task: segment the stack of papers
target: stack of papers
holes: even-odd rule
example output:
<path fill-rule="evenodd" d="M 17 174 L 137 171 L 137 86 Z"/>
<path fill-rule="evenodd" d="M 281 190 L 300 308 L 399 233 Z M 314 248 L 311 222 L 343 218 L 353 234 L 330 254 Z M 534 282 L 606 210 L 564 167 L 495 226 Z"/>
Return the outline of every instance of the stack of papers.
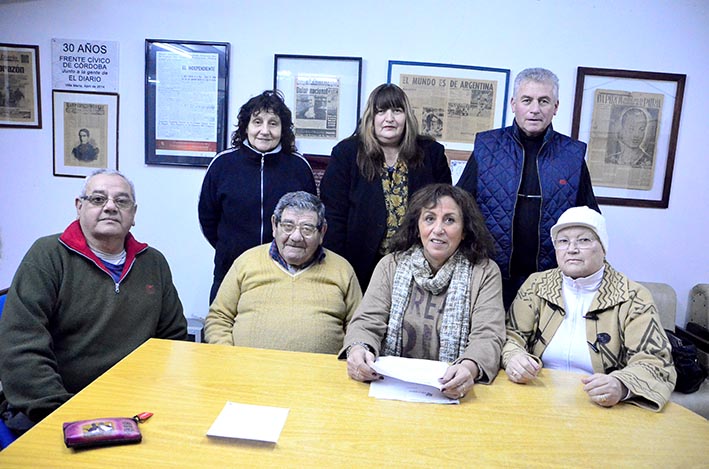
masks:
<path fill-rule="evenodd" d="M 389 356 L 378 358 L 373 367 L 385 379 L 373 381 L 370 386 L 369 396 L 381 399 L 388 399 L 412 402 L 419 402 L 445 404 L 457 404 L 460 400 L 447 398 L 441 391 L 442 386 L 439 381 L 449 366 L 446 362 Z"/>

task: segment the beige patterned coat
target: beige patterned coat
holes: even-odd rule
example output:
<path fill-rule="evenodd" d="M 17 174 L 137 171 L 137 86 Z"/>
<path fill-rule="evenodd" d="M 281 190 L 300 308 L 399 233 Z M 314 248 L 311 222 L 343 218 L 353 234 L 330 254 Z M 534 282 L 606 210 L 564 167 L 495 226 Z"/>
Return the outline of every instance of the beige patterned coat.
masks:
<path fill-rule="evenodd" d="M 629 279 L 606 263 L 604 275 L 598 291 L 593 299 L 587 316 L 596 316 L 598 320 L 586 319 L 586 336 L 589 343 L 589 351 L 594 372 L 610 374 L 619 380 L 634 394 L 626 401 L 654 411 L 660 411 L 669 398 L 676 381 L 676 374 L 671 355 L 671 346 L 661 325 L 657 311 L 650 293 L 645 287 Z M 521 287 L 506 317 L 507 336 L 502 355 L 502 365 L 505 369 L 511 357 L 524 352 L 540 362 L 546 347 L 563 321 L 564 313 L 561 271 L 557 268 L 531 275 Z M 605 333 L 611 339 L 606 343 L 600 343 L 596 337 Z"/>

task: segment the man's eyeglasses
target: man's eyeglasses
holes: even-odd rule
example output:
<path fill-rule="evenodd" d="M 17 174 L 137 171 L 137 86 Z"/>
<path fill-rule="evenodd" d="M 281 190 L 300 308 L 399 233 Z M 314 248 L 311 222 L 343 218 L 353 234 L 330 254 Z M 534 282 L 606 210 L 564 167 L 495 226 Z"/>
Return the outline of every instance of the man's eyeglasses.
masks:
<path fill-rule="evenodd" d="M 319 231 L 317 227 L 313 225 L 309 224 L 296 225 L 296 224 L 289 222 L 280 222 L 279 225 L 284 233 L 289 235 L 293 233 L 297 227 L 301 234 L 304 238 L 309 238 Z"/>
<path fill-rule="evenodd" d="M 130 197 L 124 196 L 120 196 L 113 198 L 107 196 L 102 194 L 93 194 L 89 195 L 81 196 L 80 199 L 88 201 L 92 205 L 97 207 L 101 207 L 105 206 L 109 199 L 113 200 L 114 205 L 118 208 L 122 210 L 128 210 L 134 207 L 135 203 Z"/>
<path fill-rule="evenodd" d="M 583 238 L 579 238 L 574 241 L 570 240 L 566 238 L 558 238 L 555 240 L 553 242 L 555 249 L 562 251 L 568 250 L 573 242 L 579 250 L 584 250 L 592 248 L 595 244 L 597 240 L 593 239 L 584 237 Z"/>

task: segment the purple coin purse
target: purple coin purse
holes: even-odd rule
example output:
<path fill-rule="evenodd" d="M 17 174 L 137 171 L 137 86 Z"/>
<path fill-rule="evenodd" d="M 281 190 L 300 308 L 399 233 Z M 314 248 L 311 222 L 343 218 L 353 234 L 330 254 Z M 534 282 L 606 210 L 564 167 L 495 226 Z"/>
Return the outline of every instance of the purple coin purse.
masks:
<path fill-rule="evenodd" d="M 88 448 L 102 446 L 139 443 L 142 441 L 142 435 L 137 423 L 141 423 L 152 415 L 148 413 L 141 413 L 132 418 L 105 418 L 67 422 L 63 423 L 64 442 L 68 448 Z"/>

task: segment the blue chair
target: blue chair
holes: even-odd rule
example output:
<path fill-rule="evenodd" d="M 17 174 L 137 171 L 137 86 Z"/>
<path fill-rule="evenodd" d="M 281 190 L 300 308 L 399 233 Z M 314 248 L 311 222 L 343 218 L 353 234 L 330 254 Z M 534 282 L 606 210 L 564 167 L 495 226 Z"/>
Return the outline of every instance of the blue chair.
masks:
<path fill-rule="evenodd" d="M 15 435 L 9 430 L 2 420 L 0 420 L 0 450 L 5 448 L 16 439 Z M 7 295 L 8 288 L 0 291 L 0 319 Z"/>
<path fill-rule="evenodd" d="M 0 420 L 0 451 L 1 451 L 11 444 L 16 438 L 14 434 L 7 427 L 4 422 Z"/>

